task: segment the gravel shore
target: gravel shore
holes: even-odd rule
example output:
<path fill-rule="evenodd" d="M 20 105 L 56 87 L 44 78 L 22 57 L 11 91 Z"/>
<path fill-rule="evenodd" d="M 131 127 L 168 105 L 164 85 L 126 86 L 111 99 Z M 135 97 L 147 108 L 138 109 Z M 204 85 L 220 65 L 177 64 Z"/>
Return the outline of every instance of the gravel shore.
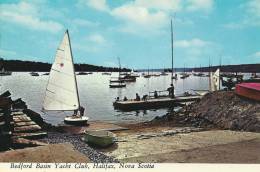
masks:
<path fill-rule="evenodd" d="M 88 146 L 88 144 L 84 143 L 81 139 L 82 136 L 80 135 L 73 135 L 65 133 L 62 133 L 50 132 L 46 138 L 40 140 L 38 140 L 46 143 L 55 144 L 60 143 L 64 143 L 68 142 L 72 144 L 75 148 L 77 150 L 85 155 L 94 163 L 118 163 L 119 161 L 100 152 Z"/>

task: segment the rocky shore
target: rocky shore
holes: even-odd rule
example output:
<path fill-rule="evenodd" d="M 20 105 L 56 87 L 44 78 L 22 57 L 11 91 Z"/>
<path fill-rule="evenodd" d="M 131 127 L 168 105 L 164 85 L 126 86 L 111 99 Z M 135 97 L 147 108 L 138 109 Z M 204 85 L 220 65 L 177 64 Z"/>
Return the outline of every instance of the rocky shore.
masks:
<path fill-rule="evenodd" d="M 259 102 L 240 97 L 232 91 L 216 91 L 218 92 L 209 93 L 200 100 L 189 105 L 177 112 L 172 112 L 165 115 L 161 117 L 157 117 L 153 120 L 145 124 L 147 125 L 158 125 L 181 126 L 188 126 L 208 128 L 228 129 L 232 130 L 241 131 L 260 132 L 260 104 Z"/>

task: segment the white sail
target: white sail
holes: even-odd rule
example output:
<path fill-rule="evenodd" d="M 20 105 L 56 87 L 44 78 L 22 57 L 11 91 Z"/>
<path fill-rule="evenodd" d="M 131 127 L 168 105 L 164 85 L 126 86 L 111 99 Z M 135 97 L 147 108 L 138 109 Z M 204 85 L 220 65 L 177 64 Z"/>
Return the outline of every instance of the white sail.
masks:
<path fill-rule="evenodd" d="M 79 109 L 79 100 L 76 80 L 72 55 L 69 34 L 67 30 L 60 45 L 57 50 L 55 60 L 51 68 L 49 79 L 46 90 L 46 92 L 43 105 L 43 110 L 74 110 Z"/>
<path fill-rule="evenodd" d="M 219 90 L 220 78 L 220 71 L 218 68 L 215 73 L 210 73 L 210 84 L 211 88 L 210 89 L 211 91 L 215 91 Z"/>

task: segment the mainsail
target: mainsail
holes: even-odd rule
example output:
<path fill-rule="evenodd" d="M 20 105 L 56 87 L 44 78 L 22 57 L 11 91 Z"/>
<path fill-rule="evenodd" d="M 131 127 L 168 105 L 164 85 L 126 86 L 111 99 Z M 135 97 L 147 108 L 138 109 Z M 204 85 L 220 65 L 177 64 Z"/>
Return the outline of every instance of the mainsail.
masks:
<path fill-rule="evenodd" d="M 55 60 L 51 68 L 49 79 L 46 90 L 46 92 L 43 104 L 43 110 L 57 110 L 66 111 L 79 109 L 79 99 L 78 95 L 77 84 L 75 75 L 73 59 L 71 48 L 69 35 L 68 31 L 66 31 L 62 41 L 56 52 Z"/>
<path fill-rule="evenodd" d="M 220 78 L 219 80 L 220 76 L 220 71 L 218 68 L 215 73 L 210 73 L 210 87 L 211 91 L 216 91 L 220 89 L 219 87 L 220 83 L 219 85 L 220 81 Z"/>

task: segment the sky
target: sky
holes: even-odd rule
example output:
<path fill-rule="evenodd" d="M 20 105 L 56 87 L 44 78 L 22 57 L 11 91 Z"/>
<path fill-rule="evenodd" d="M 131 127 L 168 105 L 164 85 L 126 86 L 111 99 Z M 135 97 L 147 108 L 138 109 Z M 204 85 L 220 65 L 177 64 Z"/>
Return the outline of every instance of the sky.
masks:
<path fill-rule="evenodd" d="M 119 65 L 116 58 L 120 58 L 122 66 L 135 69 L 171 67 L 171 44 L 170 21 L 173 20 L 173 35 L 174 67 L 195 67 L 213 65 L 226 64 L 243 64 L 260 63 L 260 0 L 137 0 L 48 0 L 0 0 L 0 56 L 6 59 L 31 60 L 52 63 L 58 46 L 66 30 L 69 30 L 73 55 L 75 63 L 83 63 L 115 67 Z"/>

